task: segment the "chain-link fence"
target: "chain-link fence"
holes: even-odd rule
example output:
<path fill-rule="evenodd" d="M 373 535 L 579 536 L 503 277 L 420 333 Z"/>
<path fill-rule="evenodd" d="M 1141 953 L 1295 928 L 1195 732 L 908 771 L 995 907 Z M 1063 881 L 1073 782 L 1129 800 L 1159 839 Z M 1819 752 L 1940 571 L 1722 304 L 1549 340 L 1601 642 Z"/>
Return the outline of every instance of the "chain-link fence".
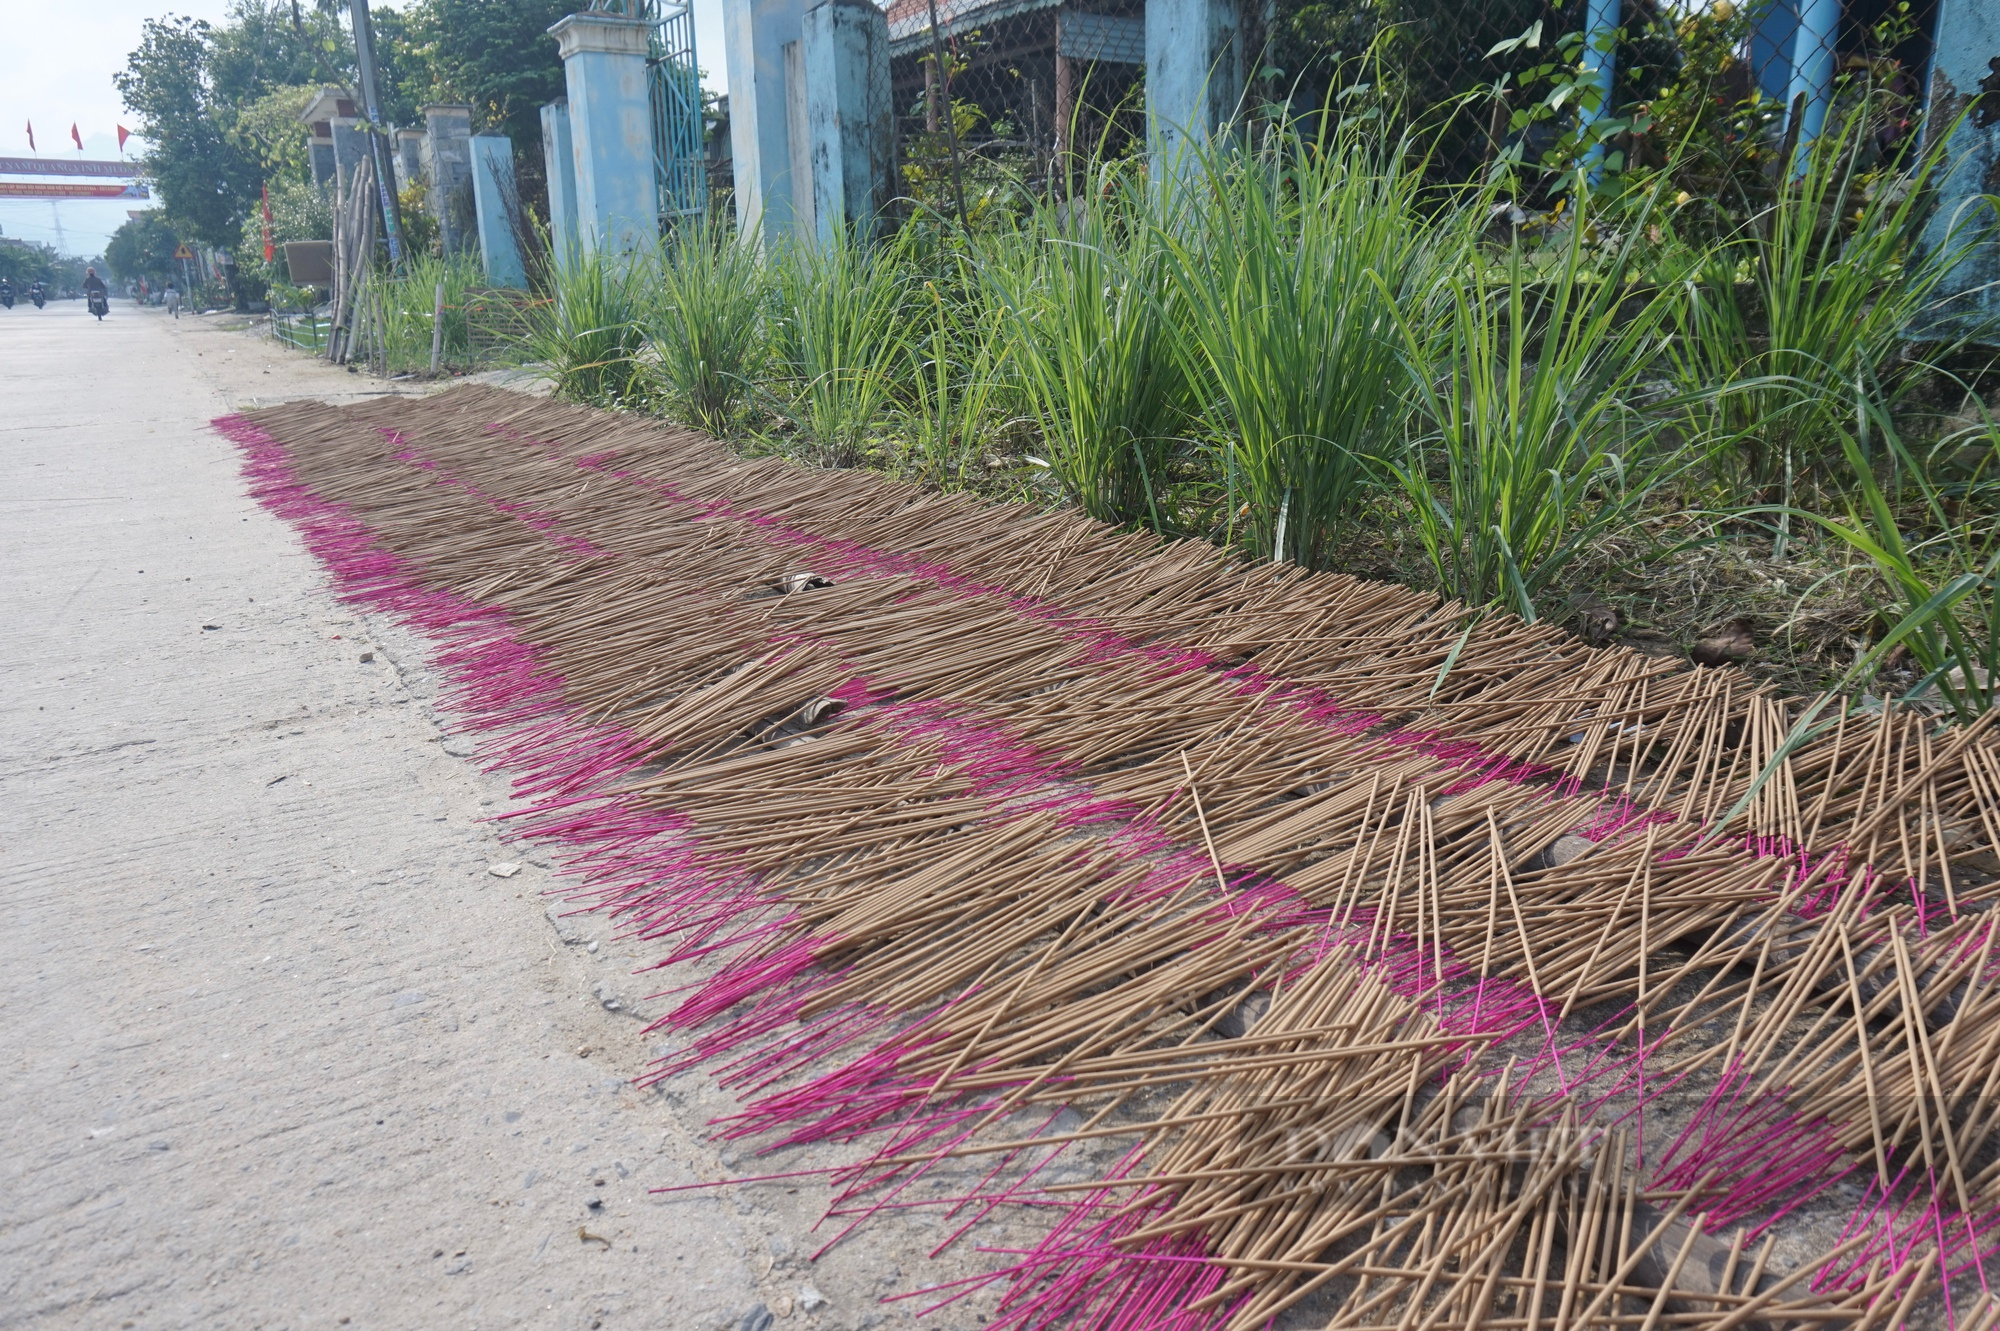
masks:
<path fill-rule="evenodd" d="M 1242 7 L 1237 29 L 1247 75 L 1240 107 L 1245 118 L 1288 118 L 1308 130 L 1324 114 L 1347 114 L 1365 92 L 1368 105 L 1422 132 L 1437 176 L 1467 181 L 1500 167 L 1518 171 L 1528 188 L 1584 166 L 1595 174 L 1676 166 L 1693 192 L 1723 203 L 1774 175 L 1773 160 L 1812 139 L 1866 96 L 1879 150 L 1893 153 L 1917 128 L 1937 0 L 1276 0 Z M 1074 187 L 1080 163 L 1124 157 L 1144 148 L 1146 31 L 1143 0 L 895 0 L 887 6 L 902 188 L 916 202 L 949 211 L 961 195 L 972 212 L 1012 191 L 1050 198 Z"/>

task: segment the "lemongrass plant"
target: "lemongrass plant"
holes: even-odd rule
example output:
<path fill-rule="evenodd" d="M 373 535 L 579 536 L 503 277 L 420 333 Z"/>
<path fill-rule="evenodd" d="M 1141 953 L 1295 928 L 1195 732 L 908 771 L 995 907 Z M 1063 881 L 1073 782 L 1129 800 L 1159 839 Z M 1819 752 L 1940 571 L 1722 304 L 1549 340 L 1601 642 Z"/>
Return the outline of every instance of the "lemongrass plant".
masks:
<path fill-rule="evenodd" d="M 1042 460 L 1068 497 L 1092 517 L 1111 523 L 1144 523 L 1159 531 L 1168 525 L 1162 508 L 1168 472 L 1187 432 L 1193 395 L 1174 338 L 1180 316 L 1168 278 L 1169 258 L 1152 215 L 1143 176 L 1114 173 L 1069 206 L 1041 210 L 1021 233 L 985 244 L 979 266 L 990 299 L 1005 313 L 1012 359 L 1041 432 Z"/>
<path fill-rule="evenodd" d="M 697 228 L 675 237 L 659 258 L 659 280 L 642 320 L 656 358 L 653 369 L 660 379 L 662 405 L 668 412 L 691 426 L 719 434 L 727 433 L 751 386 L 761 380 L 771 350 L 765 326 L 768 302 L 767 277 L 758 251 L 729 232 Z"/>
<path fill-rule="evenodd" d="M 1310 141 L 1285 131 L 1255 154 L 1204 154 L 1201 189 L 1186 196 L 1162 235 L 1190 378 L 1211 387 L 1207 435 L 1221 441 L 1232 513 L 1246 506 L 1247 539 L 1258 556 L 1321 567 L 1331 554 L 1335 535 L 1379 465 L 1399 460 L 1413 386 L 1400 347 L 1397 306 L 1436 280 L 1439 269 L 1473 262 L 1458 207 L 1427 214 L 1420 206 L 1423 163 L 1409 140 L 1380 142 L 1380 123 L 1348 121 Z"/>
<path fill-rule="evenodd" d="M 593 251 L 551 268 L 551 291 L 532 309 L 526 341 L 531 358 L 543 366 L 561 397 L 596 405 L 631 405 L 645 399 L 645 378 L 640 360 L 645 347 L 645 294 L 654 276 L 652 265 L 639 258 Z"/>
<path fill-rule="evenodd" d="M 1881 381 L 1892 396 L 1915 378 L 1901 353 L 1932 302 L 1946 265 L 1941 251 L 1924 252 L 1917 242 L 1928 215 L 1928 185 L 1940 161 L 1936 147 L 1924 153 L 1901 175 L 1868 172 L 1870 118 L 1861 106 L 1814 141 L 1799 179 L 1777 189 L 1768 207 L 1704 255 L 1691 275 L 1672 347 L 1677 375 L 1688 390 L 1703 390 L 1695 420 L 1713 471 L 1728 487 L 1789 504 L 1801 482 L 1842 483 L 1856 479 L 1838 442 L 1847 435 L 1848 388 L 1858 376 Z"/>
<path fill-rule="evenodd" d="M 1558 252 L 1537 265 L 1517 237 L 1496 261 L 1455 263 L 1433 275 L 1430 291 L 1399 296 L 1396 319 L 1423 420 L 1409 456 L 1389 462 L 1443 594 L 1473 607 L 1505 606 L 1533 622 L 1566 572 L 1593 542 L 1637 513 L 1650 491 L 1680 468 L 1680 451 L 1660 447 L 1661 412 L 1641 408 L 1640 385 L 1661 354 L 1667 302 L 1654 297 L 1626 309 L 1627 285 L 1644 219 L 1607 253 L 1588 250 L 1589 218 L 1574 214 Z M 1385 278 L 1376 280 L 1385 295 L 1395 292 Z"/>
<path fill-rule="evenodd" d="M 856 465 L 897 394 L 898 376 L 907 359 L 907 316 L 913 301 L 908 239 L 901 235 L 871 246 L 848 235 L 823 244 L 793 244 L 773 258 L 771 321 L 773 352 L 790 379 L 787 395 L 772 405 L 793 419 L 826 460 L 836 465 Z"/>

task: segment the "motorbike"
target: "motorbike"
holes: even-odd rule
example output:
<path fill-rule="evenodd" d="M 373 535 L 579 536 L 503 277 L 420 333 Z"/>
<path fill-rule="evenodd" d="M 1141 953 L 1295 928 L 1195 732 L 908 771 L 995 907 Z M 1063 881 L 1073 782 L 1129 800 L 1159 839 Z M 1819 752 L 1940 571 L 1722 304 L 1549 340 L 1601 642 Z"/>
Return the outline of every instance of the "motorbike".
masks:
<path fill-rule="evenodd" d="M 109 307 L 106 293 L 99 291 L 88 292 L 87 303 L 88 310 L 101 321 L 108 312 Z"/>
<path fill-rule="evenodd" d="M 46 301 L 46 293 L 40 285 L 36 284 L 30 288 L 29 297 L 38 310 L 44 308 Z"/>
<path fill-rule="evenodd" d="M 10 285 L 0 284 L 0 305 L 9 310 L 13 309 L 14 301 L 14 294 Z"/>

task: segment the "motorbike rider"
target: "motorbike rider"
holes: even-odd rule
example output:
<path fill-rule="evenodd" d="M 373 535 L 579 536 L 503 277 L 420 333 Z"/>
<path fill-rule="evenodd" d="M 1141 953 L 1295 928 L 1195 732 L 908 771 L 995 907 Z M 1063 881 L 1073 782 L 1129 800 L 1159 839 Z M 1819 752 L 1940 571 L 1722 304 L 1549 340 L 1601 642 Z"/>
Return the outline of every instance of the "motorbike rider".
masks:
<path fill-rule="evenodd" d="M 5 277 L 0 277 L 0 306 L 11 309 L 14 302 L 14 292 L 10 282 Z"/>
<path fill-rule="evenodd" d="M 43 308 L 46 302 L 47 294 L 44 284 L 39 278 L 31 283 L 27 293 L 29 298 L 38 309 Z"/>
<path fill-rule="evenodd" d="M 91 312 L 97 314 L 101 322 L 104 312 L 108 311 L 108 289 L 103 279 L 96 274 L 94 267 L 86 267 L 84 278 L 81 285 Z"/>

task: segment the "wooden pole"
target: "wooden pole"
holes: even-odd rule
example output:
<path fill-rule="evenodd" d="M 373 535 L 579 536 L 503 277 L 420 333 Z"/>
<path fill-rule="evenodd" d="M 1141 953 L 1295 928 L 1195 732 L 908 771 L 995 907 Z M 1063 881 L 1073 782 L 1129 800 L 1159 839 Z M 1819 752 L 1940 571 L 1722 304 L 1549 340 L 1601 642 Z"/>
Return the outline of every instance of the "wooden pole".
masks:
<path fill-rule="evenodd" d="M 429 370 L 434 377 L 440 370 L 442 343 L 442 317 L 447 286 L 440 280 L 436 285 L 434 303 L 431 349 Z"/>

